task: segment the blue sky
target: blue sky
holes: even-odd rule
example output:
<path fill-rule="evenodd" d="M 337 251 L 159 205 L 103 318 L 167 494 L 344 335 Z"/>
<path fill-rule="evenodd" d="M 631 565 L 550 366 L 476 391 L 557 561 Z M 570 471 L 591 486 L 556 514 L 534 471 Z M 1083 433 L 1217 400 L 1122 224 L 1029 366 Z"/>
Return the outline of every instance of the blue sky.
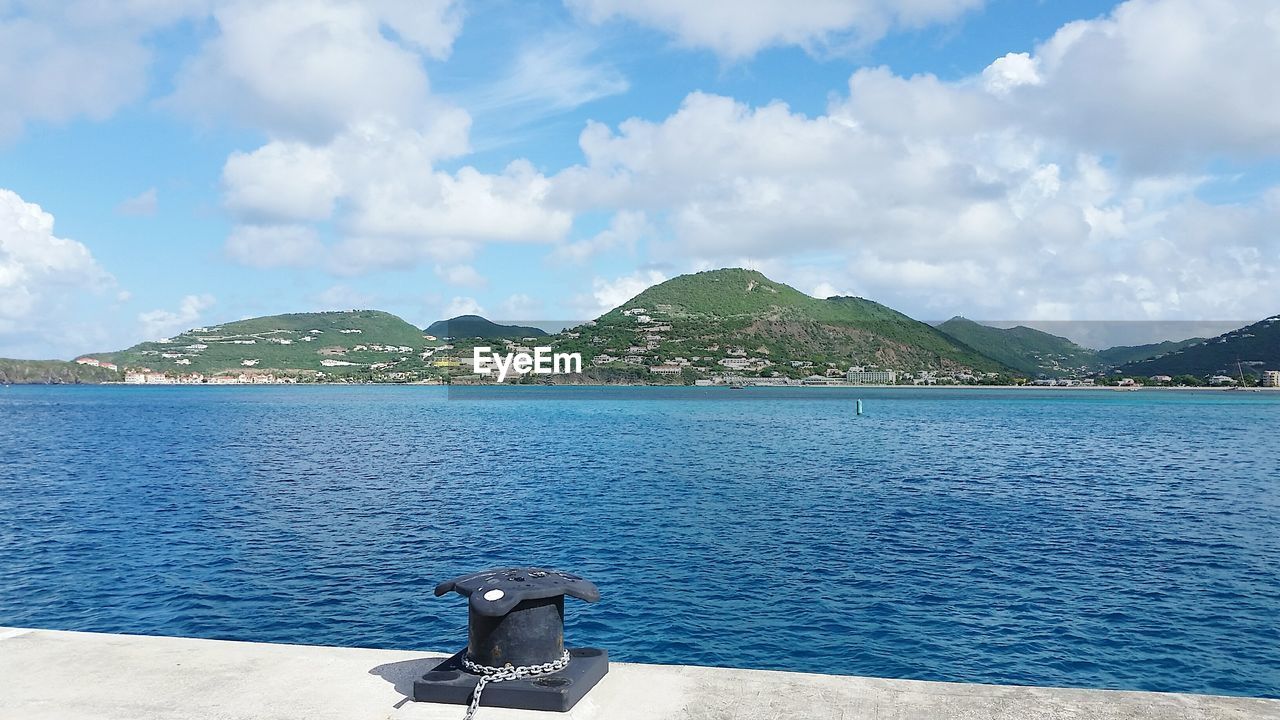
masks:
<path fill-rule="evenodd" d="M 1280 311 L 1280 106 L 1272 78 L 1280 47 L 1280 12 L 1264 0 L 1077 2 L 827 0 L 683 3 L 672 0 L 507 1 L 163 0 L 0 3 L 0 171 L 0 357 L 62 357 L 117 348 L 198 325 L 269 313 L 376 306 L 420 325 L 467 310 L 510 321 L 591 318 L 651 284 L 687 271 L 747 265 L 814 295 L 858 294 L 927 320 L 957 315 L 994 320 L 1253 320 Z"/>

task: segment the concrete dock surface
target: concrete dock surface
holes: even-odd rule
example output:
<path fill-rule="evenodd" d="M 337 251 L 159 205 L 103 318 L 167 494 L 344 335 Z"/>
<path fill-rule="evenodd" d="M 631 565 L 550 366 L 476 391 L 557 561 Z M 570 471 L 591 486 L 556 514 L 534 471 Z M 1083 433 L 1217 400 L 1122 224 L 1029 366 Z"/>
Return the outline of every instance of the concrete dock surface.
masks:
<path fill-rule="evenodd" d="M 413 678 L 431 669 L 445 654 L 426 652 L 271 644 L 10 628 L 0 628 L 0 719 L 7 720 L 293 720 L 462 719 L 464 706 L 417 703 L 408 699 Z M 700 667 L 612 663 L 609 675 L 568 714 L 481 707 L 476 720 L 693 720 L 803 718 L 830 720 L 1150 720 L 1280 718 L 1280 700 L 1179 694 L 963 684 Z"/>

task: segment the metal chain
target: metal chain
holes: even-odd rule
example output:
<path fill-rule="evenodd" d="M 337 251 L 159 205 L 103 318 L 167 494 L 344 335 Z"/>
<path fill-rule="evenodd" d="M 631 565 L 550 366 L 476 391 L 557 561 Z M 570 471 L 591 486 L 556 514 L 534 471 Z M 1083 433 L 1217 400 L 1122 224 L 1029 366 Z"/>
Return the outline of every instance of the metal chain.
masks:
<path fill-rule="evenodd" d="M 570 661 L 570 652 L 566 649 L 558 660 L 536 665 L 514 667 L 509 664 L 501 667 L 486 666 L 474 662 L 464 654 L 462 664 L 465 669 L 480 676 L 464 720 L 472 720 L 478 708 L 483 690 L 487 684 L 552 674 L 565 669 Z"/>

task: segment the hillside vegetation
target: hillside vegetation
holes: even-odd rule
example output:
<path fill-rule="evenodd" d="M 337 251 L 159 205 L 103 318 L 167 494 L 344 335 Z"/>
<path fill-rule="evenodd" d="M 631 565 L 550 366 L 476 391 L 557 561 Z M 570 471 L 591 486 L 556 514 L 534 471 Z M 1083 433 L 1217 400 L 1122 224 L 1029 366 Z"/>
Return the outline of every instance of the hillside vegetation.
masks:
<path fill-rule="evenodd" d="M 60 360 L 21 360 L 0 358 L 0 384 L 89 384 L 121 380 L 121 373 L 104 368 L 88 366 Z"/>
<path fill-rule="evenodd" d="M 1263 370 L 1280 369 L 1280 314 L 1210 339 L 1189 345 L 1156 357 L 1126 364 L 1119 369 L 1126 374 L 1149 376 L 1159 374 L 1174 376 L 1186 374 L 1201 377 L 1218 374 L 1236 377 L 1240 372 L 1257 377 Z"/>
<path fill-rule="evenodd" d="M 173 374 L 201 373 L 207 375 L 234 372 L 260 373 L 269 372 L 294 375 L 302 379 L 319 377 L 334 379 L 415 379 L 430 365 L 424 355 L 431 345 L 418 328 L 389 313 L 371 310 L 354 311 L 289 314 L 255 318 L 195 329 L 158 341 L 142 343 L 123 351 L 93 356 L 117 363 L 123 369 L 146 369 Z"/>
<path fill-rule="evenodd" d="M 700 371 L 725 371 L 718 361 L 731 357 L 747 357 L 767 364 L 760 371 L 801 377 L 831 366 L 841 369 L 854 365 L 906 371 L 971 372 L 1001 372 L 1007 368 L 959 343 L 934 328 L 877 303 L 857 297 L 813 298 L 787 285 L 773 281 L 758 272 L 744 269 L 724 269 L 680 276 L 650 288 L 594 321 L 564 334 L 557 348 L 581 351 L 589 362 L 598 356 L 639 358 L 647 365 L 686 361 Z"/>
<path fill-rule="evenodd" d="M 1098 351 L 1098 357 L 1105 365 L 1113 367 L 1146 360 L 1182 350 L 1188 347 L 1206 342 L 1206 338 L 1199 337 L 1178 341 L 1168 341 L 1157 343 L 1132 346 L 1118 346 Z"/>
<path fill-rule="evenodd" d="M 1052 377 L 1072 376 L 1096 372 L 1104 367 L 1096 351 L 1078 345 L 1069 339 L 1024 326 L 1009 328 L 998 328 L 985 325 L 958 316 L 939 325 L 938 329 L 960 342 L 1005 365 L 1032 376 L 1045 375 Z"/>

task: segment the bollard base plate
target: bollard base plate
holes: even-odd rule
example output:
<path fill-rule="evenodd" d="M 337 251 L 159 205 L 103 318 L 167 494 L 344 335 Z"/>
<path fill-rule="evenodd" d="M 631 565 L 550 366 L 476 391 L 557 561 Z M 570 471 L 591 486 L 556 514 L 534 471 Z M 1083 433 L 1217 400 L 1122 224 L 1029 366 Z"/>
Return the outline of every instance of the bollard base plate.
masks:
<path fill-rule="evenodd" d="M 568 667 L 557 673 L 538 677 L 487 684 L 481 697 L 481 706 L 564 712 L 569 710 L 608 673 L 608 651 L 595 648 L 569 648 L 571 659 Z M 468 705 L 480 677 L 467 672 L 461 664 L 464 649 L 414 681 L 412 698 L 416 701 Z"/>

